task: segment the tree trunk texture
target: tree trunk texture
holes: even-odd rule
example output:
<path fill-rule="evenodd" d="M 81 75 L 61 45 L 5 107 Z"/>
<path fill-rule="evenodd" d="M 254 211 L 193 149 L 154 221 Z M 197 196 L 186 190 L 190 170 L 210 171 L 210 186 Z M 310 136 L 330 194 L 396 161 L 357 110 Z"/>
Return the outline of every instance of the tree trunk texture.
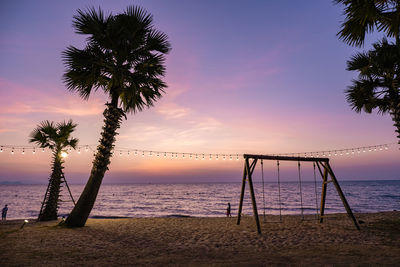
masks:
<path fill-rule="evenodd" d="M 122 122 L 122 118 L 125 114 L 122 109 L 108 103 L 103 115 L 105 116 L 103 129 L 97 149 L 90 176 L 86 185 L 78 201 L 65 222 L 66 226 L 71 227 L 83 227 L 85 224 L 93 207 L 100 187 L 105 173 L 107 171 L 115 141 L 115 137 L 118 133 L 116 132 Z"/>
<path fill-rule="evenodd" d="M 397 103 L 393 103 L 390 113 L 391 116 L 394 123 L 395 128 L 396 128 L 395 132 L 397 133 L 398 143 L 399 145 L 400 143 L 400 101 L 397 101 Z"/>
<path fill-rule="evenodd" d="M 38 220 L 42 221 L 57 220 L 57 214 L 59 206 L 59 199 L 61 183 L 61 178 L 63 174 L 62 168 L 63 169 L 61 160 L 58 152 L 55 152 L 54 155 L 52 167 L 52 173 L 49 180 L 49 189 L 45 198 L 45 204 L 44 208 L 39 216 Z"/>

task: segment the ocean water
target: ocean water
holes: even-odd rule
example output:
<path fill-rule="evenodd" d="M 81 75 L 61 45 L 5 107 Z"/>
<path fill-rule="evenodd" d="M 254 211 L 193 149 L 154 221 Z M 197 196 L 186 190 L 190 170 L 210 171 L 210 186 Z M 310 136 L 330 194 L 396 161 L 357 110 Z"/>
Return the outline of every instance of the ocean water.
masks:
<path fill-rule="evenodd" d="M 227 203 L 231 202 L 233 215 L 237 214 L 241 189 L 241 183 L 204 183 L 200 184 L 133 184 L 115 185 L 103 184 L 101 188 L 94 207 L 91 213 L 90 217 L 154 217 L 177 216 L 212 217 L 225 216 Z M 278 215 L 281 211 L 282 215 L 293 214 L 301 214 L 302 206 L 304 214 L 315 214 L 319 207 L 321 192 L 321 184 L 315 186 L 314 182 L 301 182 L 302 195 L 300 195 L 300 187 L 298 182 L 281 182 L 280 195 L 281 205 L 279 205 L 279 189 L 277 183 L 265 183 L 263 192 L 263 183 L 255 183 L 256 202 L 259 214 L 271 214 Z M 371 212 L 400 210 L 400 180 L 393 181 L 345 181 L 339 182 L 353 212 Z M 37 218 L 46 189 L 46 185 L 0 185 L 0 203 L 1 207 L 8 203 L 8 219 Z M 325 213 L 346 212 L 332 182 L 331 182 L 328 187 Z M 72 210 L 73 204 L 65 187 L 62 191 L 62 202 L 59 211 L 60 216 L 66 215 Z M 246 187 L 243 210 L 243 214 L 252 214 L 252 209 L 248 184 Z M 70 185 L 73 196 L 77 200 L 84 186 L 80 185 Z"/>

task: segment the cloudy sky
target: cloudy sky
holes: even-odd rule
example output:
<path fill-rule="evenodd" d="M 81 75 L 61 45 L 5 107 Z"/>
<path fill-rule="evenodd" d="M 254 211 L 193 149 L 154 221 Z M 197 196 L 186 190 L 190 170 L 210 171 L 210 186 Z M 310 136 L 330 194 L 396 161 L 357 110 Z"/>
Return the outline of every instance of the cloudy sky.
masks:
<path fill-rule="evenodd" d="M 71 23 L 76 10 L 94 6 L 115 14 L 122 11 L 130 4 L 140 5 L 154 15 L 155 26 L 169 36 L 173 51 L 167 56 L 166 94 L 153 107 L 140 113 L 129 115 L 119 131 L 116 146 L 120 148 L 205 154 L 209 153 L 236 154 L 250 153 L 267 154 L 331 150 L 367 146 L 397 142 L 392 121 L 388 115 L 354 113 L 346 102 L 344 91 L 356 74 L 345 70 L 347 59 L 356 52 L 369 47 L 380 35 L 369 36 L 364 48 L 349 47 L 336 38 L 342 19 L 342 7 L 334 5 L 329 1 L 145 1 L 14 1 L 4 0 L 0 5 L 0 145 L 26 145 L 25 155 L 19 148 L 13 156 L 5 146 L 0 156 L 0 181 L 21 181 L 27 183 L 46 183 L 50 170 L 51 155 L 48 151 L 32 154 L 28 140 L 29 134 L 41 120 L 60 121 L 70 119 L 79 124 L 74 134 L 80 141 L 80 145 L 96 145 L 103 124 L 102 115 L 107 99 L 101 92 L 95 92 L 87 102 L 67 90 L 61 79 L 64 69 L 60 54 L 69 44 L 83 49 L 86 37 L 75 34 Z M 228 161 L 179 159 L 129 156 L 124 152 L 122 156 L 115 155 L 104 181 L 108 183 L 149 182 L 209 182 L 240 181 L 243 161 Z M 390 145 L 388 150 L 368 152 L 355 155 L 332 156 L 332 166 L 340 180 L 371 179 L 400 179 L 400 154 L 398 145 Z M 83 150 L 81 154 L 72 152 L 65 162 L 67 179 L 74 183 L 86 183 L 94 154 Z M 285 180 L 295 179 L 296 164 L 284 162 Z M 268 179 L 275 180 L 275 162 L 265 163 Z M 312 167 L 304 164 L 306 180 Z"/>

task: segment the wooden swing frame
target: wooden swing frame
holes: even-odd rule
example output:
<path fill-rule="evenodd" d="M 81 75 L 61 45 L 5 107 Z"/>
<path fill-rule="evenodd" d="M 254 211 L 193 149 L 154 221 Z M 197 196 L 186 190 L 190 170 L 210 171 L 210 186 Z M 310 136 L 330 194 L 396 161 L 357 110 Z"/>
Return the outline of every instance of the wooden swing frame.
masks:
<path fill-rule="evenodd" d="M 315 162 L 322 178 L 321 204 L 320 205 L 320 223 L 322 223 L 324 218 L 325 200 L 326 200 L 327 184 L 332 182 L 336 189 L 346 210 L 348 215 L 353 222 L 357 230 L 360 230 L 359 225 L 347 201 L 332 169 L 329 163 L 329 158 L 301 157 L 265 155 L 245 154 L 243 156 L 245 161 L 243 175 L 241 193 L 238 212 L 237 225 L 240 224 L 241 217 L 246 183 L 248 180 L 254 216 L 257 228 L 258 234 L 261 234 L 261 229 L 257 207 L 252 178 L 252 175 L 258 160 L 271 160 L 286 161 L 309 162 Z M 330 180 L 328 180 L 328 176 L 330 176 Z"/>

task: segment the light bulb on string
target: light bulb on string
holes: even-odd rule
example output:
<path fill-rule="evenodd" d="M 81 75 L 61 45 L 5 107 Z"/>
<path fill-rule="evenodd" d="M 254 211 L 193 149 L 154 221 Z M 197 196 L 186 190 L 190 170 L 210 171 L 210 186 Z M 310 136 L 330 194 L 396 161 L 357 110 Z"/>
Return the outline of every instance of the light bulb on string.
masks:
<path fill-rule="evenodd" d="M 78 154 L 82 153 L 81 152 L 79 147 L 78 150 Z"/>
<path fill-rule="evenodd" d="M 22 154 L 25 154 L 25 149 L 23 147 L 22 152 Z"/>
<path fill-rule="evenodd" d="M 14 147 L 12 147 L 11 155 L 12 154 L 13 156 L 14 152 Z"/>
<path fill-rule="evenodd" d="M 149 154 L 150 157 L 152 157 L 152 151 L 150 151 Z"/>
<path fill-rule="evenodd" d="M 158 151 L 157 154 L 158 159 L 160 156 Z"/>
<path fill-rule="evenodd" d="M 203 153 L 202 158 L 202 160 L 205 160 L 205 157 Z"/>
<path fill-rule="evenodd" d="M 236 160 L 238 161 L 239 159 L 239 155 L 237 154 Z"/>
<path fill-rule="evenodd" d="M 198 160 L 198 155 L 196 153 L 195 159 Z"/>
<path fill-rule="evenodd" d="M 168 157 L 167 156 L 167 153 L 165 151 L 164 153 L 164 158 Z"/>
<path fill-rule="evenodd" d="M 219 155 L 217 153 L 216 158 L 216 160 L 219 160 Z"/>
<path fill-rule="evenodd" d="M 122 151 L 120 151 L 119 154 L 119 156 L 122 156 Z"/>
<path fill-rule="evenodd" d="M 223 160 L 226 160 L 226 158 L 224 154 L 223 156 Z"/>
<path fill-rule="evenodd" d="M 138 152 L 136 149 L 134 153 L 135 155 L 135 157 L 138 153 Z"/>
<path fill-rule="evenodd" d="M 185 154 L 183 152 L 182 154 L 182 158 L 185 158 Z"/>
<path fill-rule="evenodd" d="M 1 152 L 3 152 L 3 146 L 1 146 L 0 151 Z"/>
<path fill-rule="evenodd" d="M 32 153 L 35 154 L 36 152 L 34 147 Z"/>
<path fill-rule="evenodd" d="M 178 158 L 178 153 L 175 153 L 175 158 Z"/>
<path fill-rule="evenodd" d="M 210 154 L 209 159 L 210 160 L 212 160 L 212 154 Z"/>
<path fill-rule="evenodd" d="M 381 152 L 383 149 L 381 145 L 380 148 Z"/>
<path fill-rule="evenodd" d="M 385 149 L 386 150 L 388 150 L 388 146 L 386 144 Z"/>
<path fill-rule="evenodd" d="M 233 160 L 232 155 L 230 155 L 230 160 Z"/>
<path fill-rule="evenodd" d="M 146 156 L 145 155 L 143 150 L 142 153 L 142 157 Z"/>
<path fill-rule="evenodd" d="M 192 159 L 192 154 L 190 154 L 190 159 Z"/>
<path fill-rule="evenodd" d="M 130 156 L 130 152 L 129 149 L 127 154 L 129 155 L 127 156 Z"/>
<path fill-rule="evenodd" d="M 42 152 L 45 152 L 44 148 L 42 148 Z"/>

